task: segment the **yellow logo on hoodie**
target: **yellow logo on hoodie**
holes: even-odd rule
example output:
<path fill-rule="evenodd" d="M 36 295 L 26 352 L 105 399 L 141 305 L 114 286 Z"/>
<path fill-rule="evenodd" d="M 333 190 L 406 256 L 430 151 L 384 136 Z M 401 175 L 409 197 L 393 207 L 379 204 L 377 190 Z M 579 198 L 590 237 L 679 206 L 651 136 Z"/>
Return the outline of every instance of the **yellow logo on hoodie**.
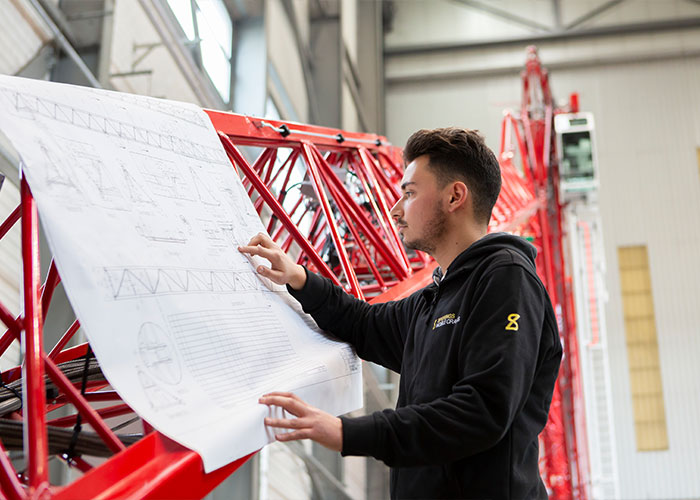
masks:
<path fill-rule="evenodd" d="M 508 322 L 507 326 L 504 328 L 507 330 L 514 331 L 518 331 L 519 327 L 518 323 L 516 322 L 520 319 L 520 315 L 513 313 L 515 314 L 510 314 L 507 318 Z"/>
<path fill-rule="evenodd" d="M 461 316 L 456 316 L 455 313 L 451 313 L 442 316 L 434 320 L 433 330 L 442 326 L 449 324 L 456 324 L 461 320 Z"/>

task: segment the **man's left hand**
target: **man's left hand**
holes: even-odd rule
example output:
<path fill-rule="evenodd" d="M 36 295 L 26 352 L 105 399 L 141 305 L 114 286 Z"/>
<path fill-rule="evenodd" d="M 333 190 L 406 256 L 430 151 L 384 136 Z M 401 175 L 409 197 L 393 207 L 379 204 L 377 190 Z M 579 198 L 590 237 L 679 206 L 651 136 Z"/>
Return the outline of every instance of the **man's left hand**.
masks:
<path fill-rule="evenodd" d="M 271 406 L 278 406 L 298 418 L 290 419 L 265 418 L 265 426 L 292 430 L 290 432 L 275 434 L 277 441 L 291 441 L 303 439 L 310 439 L 334 451 L 342 451 L 342 423 L 340 419 L 307 404 L 293 393 L 283 392 L 274 392 L 265 395 L 259 399 L 259 403 Z"/>

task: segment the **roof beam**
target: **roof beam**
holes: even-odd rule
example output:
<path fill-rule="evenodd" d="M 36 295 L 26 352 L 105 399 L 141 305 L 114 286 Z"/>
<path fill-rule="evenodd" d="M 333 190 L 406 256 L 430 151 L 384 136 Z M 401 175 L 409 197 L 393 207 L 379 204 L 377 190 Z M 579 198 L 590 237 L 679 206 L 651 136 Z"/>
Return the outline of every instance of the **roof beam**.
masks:
<path fill-rule="evenodd" d="M 574 28 L 598 16 L 604 12 L 622 3 L 625 0 L 610 0 L 576 19 L 570 23 L 565 27 L 565 30 L 569 30 Z"/>
<path fill-rule="evenodd" d="M 562 17 L 561 4 L 561 0 L 552 0 L 552 6 L 553 14 L 555 25 L 555 30 L 562 30 Z"/>
<path fill-rule="evenodd" d="M 551 27 L 512 13 L 482 2 L 475 0 L 454 0 L 454 1 L 484 12 L 491 14 L 496 17 L 513 22 L 522 26 L 540 31 L 547 32 L 552 31 Z"/>
<path fill-rule="evenodd" d="M 413 46 L 409 45 L 393 47 L 387 47 L 384 52 L 386 56 L 416 55 L 426 53 L 479 49 L 511 45 L 526 45 L 547 42 L 554 42 L 570 40 L 642 33 L 688 29 L 700 27 L 700 17 L 687 18 L 607 26 L 558 32 L 543 33 L 530 36 L 525 36 L 468 42 L 424 44 Z"/>
<path fill-rule="evenodd" d="M 606 66 L 618 66 L 626 64 L 634 64 L 683 59 L 700 58 L 700 50 L 687 50 L 683 49 L 655 54 L 636 54 L 614 55 L 607 57 L 597 57 L 574 60 L 568 60 L 548 62 L 547 67 L 548 71 L 558 71 Z M 387 76 L 386 85 L 390 87 L 404 85 L 411 85 L 450 81 L 474 79 L 481 79 L 505 76 L 516 76 L 522 72 L 522 64 L 512 66 L 504 66 L 492 68 L 459 70 L 394 76 Z"/>

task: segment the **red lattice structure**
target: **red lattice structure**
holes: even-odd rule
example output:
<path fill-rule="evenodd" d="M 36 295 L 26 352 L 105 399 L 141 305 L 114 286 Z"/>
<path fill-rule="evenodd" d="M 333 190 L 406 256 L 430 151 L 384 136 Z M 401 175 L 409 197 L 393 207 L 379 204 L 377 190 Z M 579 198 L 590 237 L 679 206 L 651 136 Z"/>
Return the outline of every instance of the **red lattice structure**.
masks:
<path fill-rule="evenodd" d="M 9 499 L 42 498 L 194 498 L 206 495 L 250 457 L 244 457 L 210 474 L 204 474 L 200 456 L 172 441 L 142 422 L 143 434 L 124 436 L 110 427 L 113 418 L 133 413 L 109 387 L 87 345 L 65 348 L 80 326 L 77 319 L 48 353 L 42 349 L 42 326 L 61 276 L 52 261 L 43 283 L 39 275 L 38 222 L 35 204 L 28 184 L 21 179 L 21 204 L 0 226 L 1 239 L 16 222 L 21 224 L 24 313 L 16 318 L 0 303 L 0 319 L 7 329 L 0 339 L 0 355 L 15 341 L 22 339 L 25 349 L 24 365 L 3 372 L 0 396 L 0 484 L 3 496 Z M 384 137 L 207 110 L 227 154 L 273 239 L 301 263 L 329 278 L 360 299 L 379 302 L 402 298 L 430 282 L 435 263 L 425 254 L 405 250 L 388 213 L 400 196 L 398 187 L 403 171 L 401 150 L 388 144 Z M 546 75 L 532 50 L 523 76 L 524 98 L 520 117 L 505 114 L 500 157 L 504 185 L 490 224 L 490 231 L 510 231 L 528 237 L 539 248 L 538 270 L 551 295 L 558 317 L 566 354 L 548 425 L 542 435 L 542 473 L 553 498 L 572 498 L 578 465 L 573 428 L 567 426 L 572 408 L 571 376 L 576 359 L 570 289 L 565 279 L 561 235 L 561 209 L 557 192 L 557 168 L 553 162 L 553 107 Z M 84 473 L 69 485 L 50 485 L 48 479 L 48 457 L 55 456 Z M 22 450 L 24 466 L 18 471 L 6 451 Z M 70 404 L 76 411 L 67 417 L 53 417 L 52 412 Z M 85 425 L 76 442 L 70 443 L 78 417 Z M 90 463 L 89 455 L 107 458 L 97 466 Z M 529 98 L 534 85 L 540 90 L 538 102 Z M 112 406 L 95 408 L 93 404 L 112 401 Z M 515 161 L 518 154 L 523 163 L 519 169 Z"/>

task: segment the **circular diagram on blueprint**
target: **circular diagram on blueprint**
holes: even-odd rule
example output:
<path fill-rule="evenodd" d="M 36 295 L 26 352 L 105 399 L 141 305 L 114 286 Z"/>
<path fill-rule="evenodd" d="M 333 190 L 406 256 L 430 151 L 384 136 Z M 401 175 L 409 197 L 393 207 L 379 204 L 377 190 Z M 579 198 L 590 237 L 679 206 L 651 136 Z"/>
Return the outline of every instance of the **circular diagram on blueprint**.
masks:
<path fill-rule="evenodd" d="M 138 352 L 143 363 L 154 377 L 163 382 L 169 384 L 176 384 L 180 382 L 182 375 L 181 367 L 178 359 L 175 353 L 175 349 L 171 339 L 161 327 L 151 322 L 147 322 L 142 325 L 138 337 Z"/>

